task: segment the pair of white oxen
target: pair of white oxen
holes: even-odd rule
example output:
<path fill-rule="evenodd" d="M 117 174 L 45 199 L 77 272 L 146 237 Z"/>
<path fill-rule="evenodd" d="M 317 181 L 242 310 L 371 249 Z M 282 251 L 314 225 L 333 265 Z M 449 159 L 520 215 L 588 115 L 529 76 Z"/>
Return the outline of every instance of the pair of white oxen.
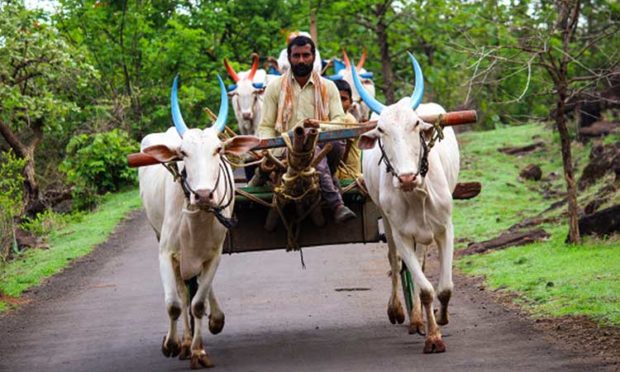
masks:
<path fill-rule="evenodd" d="M 224 316 L 213 292 L 212 281 L 219 263 L 227 230 L 222 221 L 232 216 L 234 205 L 234 187 L 231 168 L 225 160 L 227 154 L 241 155 L 258 144 L 259 138 L 242 134 L 223 142 L 217 137 L 224 127 L 228 111 L 228 94 L 218 74 L 221 93 L 221 104 L 216 122 L 208 129 L 188 129 L 182 118 L 177 98 L 177 78 L 173 84 L 171 98 L 172 117 L 175 127 L 164 133 L 151 134 L 142 139 L 142 152 L 150 155 L 166 166 L 142 167 L 139 171 L 140 191 L 147 216 L 159 240 L 159 258 L 166 308 L 170 318 L 169 328 L 161 346 L 164 355 L 190 359 L 192 368 L 212 366 L 202 343 L 201 325 L 204 315 L 208 312 L 209 328 L 212 333 L 219 333 L 224 325 Z M 376 127 L 360 137 L 359 145 L 363 152 L 364 179 L 371 197 L 382 213 L 387 232 L 392 279 L 392 292 L 388 305 L 389 321 L 403 323 L 405 315 L 397 294 L 400 255 L 412 273 L 415 284 L 414 306 L 410 317 L 410 331 L 422 333 L 424 326 L 426 338 L 424 352 L 444 352 L 445 348 L 438 325 L 448 324 L 447 308 L 453 287 L 451 270 L 453 253 L 452 192 L 456 184 L 459 170 L 459 151 L 455 135 L 451 128 L 444 128 L 444 139 L 428 152 L 426 142 L 434 129 L 432 125 L 421 120 L 420 116 L 444 113 L 443 107 L 433 103 L 421 104 L 424 89 L 423 76 L 416 59 L 410 54 L 415 74 L 415 88 L 412 96 L 386 107 L 366 92 L 355 68 L 353 72 L 354 84 L 365 103 L 379 116 Z M 439 247 L 440 275 L 437 294 L 423 272 L 424 248 L 434 242 Z M 197 288 L 191 300 L 185 281 L 194 278 Z M 181 171 L 176 178 L 169 172 L 171 163 L 176 161 Z M 183 338 L 179 338 L 176 325 L 180 316 L 184 321 Z M 441 304 L 437 319 L 433 309 L 435 295 Z M 426 314 L 426 325 L 423 318 L 422 308 Z"/>

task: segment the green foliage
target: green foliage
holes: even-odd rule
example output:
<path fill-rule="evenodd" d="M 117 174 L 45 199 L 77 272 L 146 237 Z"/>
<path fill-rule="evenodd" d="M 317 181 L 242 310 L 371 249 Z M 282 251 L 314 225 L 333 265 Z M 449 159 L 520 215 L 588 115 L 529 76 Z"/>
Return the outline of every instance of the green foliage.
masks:
<path fill-rule="evenodd" d="M 1 210 L 13 217 L 19 215 L 23 206 L 22 205 L 23 194 L 22 185 L 24 178 L 22 174 L 25 164 L 25 160 L 17 158 L 13 152 L 10 149 L 9 151 L 0 153 L 0 197 L 2 201 L 0 204 L 2 206 Z"/>
<path fill-rule="evenodd" d="M 73 137 L 66 148 L 66 157 L 60 166 L 60 170 L 66 173 L 68 181 L 74 184 L 74 200 L 79 208 L 86 207 L 92 207 L 96 201 L 98 195 L 119 190 L 125 186 L 134 185 L 137 178 L 135 169 L 128 168 L 126 155 L 140 150 L 137 142 L 131 139 L 126 132 L 116 129 L 109 132 L 99 133 L 91 135 L 84 134 Z"/>
<path fill-rule="evenodd" d="M 620 244 L 618 236 L 605 240 L 587 238 L 581 246 L 571 246 L 566 244 L 567 229 L 564 225 L 565 207 L 544 213 L 543 217 L 554 217 L 559 219 L 557 223 L 548 223 L 541 226 L 552 235 L 548 241 L 510 248 L 488 254 L 468 256 L 457 261 L 456 265 L 467 273 L 484 276 L 491 288 L 514 292 L 519 295 L 517 302 L 537 316 L 585 315 L 603 324 L 620 325 Z M 456 236 L 462 241 L 480 241 L 492 238 L 516 223 L 526 218 L 538 215 L 554 202 L 562 198 L 564 189 L 561 157 L 552 153 L 558 148 L 556 134 L 538 124 L 515 127 L 508 127 L 491 131 L 470 133 L 459 136 L 462 152 L 460 181 L 480 181 L 483 186 L 481 194 L 474 199 L 455 201 L 453 218 Z M 527 145 L 535 140 L 545 142 L 546 148 L 519 157 L 506 155 L 497 151 L 498 147 Z M 520 169 L 531 163 L 541 165 L 544 180 L 537 182 L 520 180 L 518 176 Z M 576 144 L 573 148 L 574 158 L 581 167 L 586 166 L 590 147 Z M 593 199 L 604 185 L 593 186 L 579 195 L 579 205 L 583 206 Z M 462 249 L 466 245 L 462 242 L 455 248 Z M 611 182 L 610 178 L 602 182 Z"/>
<path fill-rule="evenodd" d="M 554 156 L 555 146 L 549 146 L 544 150 L 535 152 L 526 158 L 503 154 L 496 149 L 503 147 L 525 145 L 531 143 L 536 138 L 542 138 L 545 143 L 551 143 L 551 133 L 540 124 L 531 124 L 515 127 L 506 127 L 489 131 L 482 131 L 459 136 L 459 140 L 463 148 L 461 156 L 461 170 L 459 178 L 462 182 L 477 181 L 484 185 L 481 194 L 473 199 L 455 201 L 454 215 L 455 235 L 473 241 L 485 240 L 495 236 L 501 231 L 520 221 L 527 216 L 542 212 L 547 206 L 548 202 L 539 193 L 530 191 L 531 184 L 522 182 L 519 178 L 519 171 L 532 161 L 541 165 L 544 175 L 554 172 L 561 174 L 562 165 L 559 153 Z M 553 189 L 558 190 L 560 186 L 553 184 Z"/>
<path fill-rule="evenodd" d="M 0 293 L 15 297 L 21 295 L 23 291 L 38 285 L 45 279 L 61 271 L 74 260 L 89 253 L 98 244 L 104 242 L 122 219 L 131 211 L 138 209 L 141 204 L 137 190 L 132 190 L 105 196 L 97 209 L 87 214 L 80 214 L 78 218 L 68 218 L 66 226 L 52 231 L 49 237 L 49 249 L 43 250 L 27 250 L 15 260 L 5 263 L 0 262 Z M 9 307 L 0 302 L 0 310 Z"/>
<path fill-rule="evenodd" d="M 564 241 L 567 234 L 567 227 L 546 226 L 553 236 L 549 241 L 504 250 L 484 255 L 465 258 L 458 263 L 459 267 L 466 272 L 477 275 L 483 275 L 491 287 L 517 292 L 522 296 L 517 301 L 537 316 L 585 315 L 604 325 L 620 325 L 620 242 L 617 237 L 611 240 L 586 239 L 581 246 L 567 246 Z"/>
<path fill-rule="evenodd" d="M 21 222 L 20 226 L 27 231 L 28 231 L 39 237 L 46 237 L 53 231 L 63 227 L 67 224 L 67 220 L 71 219 L 71 215 L 62 215 L 51 210 L 47 210 L 33 217 L 27 217 Z"/>
<path fill-rule="evenodd" d="M 80 111 L 74 99 L 80 95 L 79 90 L 87 88 L 89 79 L 95 72 L 84 57 L 83 51 L 75 48 L 60 37 L 57 30 L 46 22 L 40 12 L 27 10 L 17 2 L 2 2 L 2 15 L 0 19 L 0 34 L 2 38 L 0 45 L 0 101 L 2 105 L 0 120 L 10 124 L 13 129 L 20 131 L 30 127 L 39 120 L 44 120 L 43 131 L 62 132 L 67 129 L 66 119 L 72 113 Z"/>
<path fill-rule="evenodd" d="M 6 259 L 10 252 L 10 250 L 14 243 L 14 219 L 21 214 L 23 207 L 23 195 L 22 184 L 24 179 L 22 172 L 25 165 L 25 161 L 16 157 L 12 151 L 8 151 L 0 153 L 0 259 Z"/>
<path fill-rule="evenodd" d="M 219 88 L 214 74 L 227 78 L 222 61 L 225 56 L 244 69 L 249 69 L 251 52 L 259 52 L 261 56 L 276 55 L 283 46 L 284 39 L 283 30 L 291 26 L 292 7 L 298 3 L 273 0 L 259 0 L 250 2 L 214 1 L 195 2 L 178 1 L 138 2 L 134 1 L 114 2 L 61 0 L 62 11 L 52 17 L 56 26 L 77 46 L 87 50 L 100 74 L 96 99 L 99 110 L 84 122 L 90 127 L 109 129 L 111 122 L 138 138 L 150 132 L 165 130 L 170 122 L 169 101 L 170 87 L 175 74 L 181 75 L 180 100 L 185 120 L 190 127 L 203 127 L 209 122 L 203 111 L 205 105 L 216 112 L 219 104 Z M 117 105 L 121 100 L 125 105 Z M 230 115 L 231 122 L 235 119 Z"/>

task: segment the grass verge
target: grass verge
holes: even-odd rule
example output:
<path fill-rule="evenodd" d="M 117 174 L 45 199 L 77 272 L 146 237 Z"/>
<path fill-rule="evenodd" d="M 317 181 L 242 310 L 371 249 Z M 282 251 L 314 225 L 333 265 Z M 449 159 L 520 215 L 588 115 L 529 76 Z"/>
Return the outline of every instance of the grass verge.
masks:
<path fill-rule="evenodd" d="M 141 204 L 137 188 L 124 192 L 107 195 L 94 212 L 80 215 L 65 226 L 51 233 L 49 237 L 49 249 L 31 249 L 18 256 L 15 260 L 0 264 L 0 293 L 11 298 L 19 297 L 25 290 L 41 284 L 45 279 L 61 271 L 75 259 L 91 252 L 95 246 L 106 241 L 119 222 L 130 212 L 139 208 Z M 11 303 L 5 299 L 0 298 L 0 313 L 12 307 Z"/>
<path fill-rule="evenodd" d="M 586 238 L 581 246 L 572 246 L 564 243 L 567 233 L 566 219 L 561 216 L 566 206 L 544 213 L 546 217 L 553 216 L 561 218 L 559 223 L 541 225 L 552 237 L 547 241 L 459 259 L 455 265 L 467 274 L 483 276 L 490 288 L 516 293 L 515 301 L 535 316 L 584 315 L 603 325 L 620 325 L 620 240 L 617 236 L 606 240 L 591 238 Z M 468 133 L 461 136 L 463 158 L 462 162 L 463 170 L 460 179 L 464 181 L 481 181 L 484 189 L 478 198 L 455 202 L 454 219 L 456 235 L 461 243 L 457 245 L 457 249 L 464 248 L 467 241 L 481 241 L 495 236 L 512 225 L 524 219 L 541 213 L 554 202 L 561 199 L 565 189 L 558 140 L 552 131 L 536 124 L 484 132 Z M 496 151 L 498 147 L 527 145 L 539 140 L 546 144 L 545 148 L 523 156 L 506 155 Z M 520 180 L 518 176 L 520 169 L 531 163 L 538 164 L 543 169 L 543 180 L 538 182 Z M 575 162 L 580 170 L 586 165 L 591 146 L 575 144 L 572 149 Z M 602 185 L 592 186 L 580 194 L 580 206 L 595 195 Z M 610 201 L 618 200 L 617 195 Z"/>

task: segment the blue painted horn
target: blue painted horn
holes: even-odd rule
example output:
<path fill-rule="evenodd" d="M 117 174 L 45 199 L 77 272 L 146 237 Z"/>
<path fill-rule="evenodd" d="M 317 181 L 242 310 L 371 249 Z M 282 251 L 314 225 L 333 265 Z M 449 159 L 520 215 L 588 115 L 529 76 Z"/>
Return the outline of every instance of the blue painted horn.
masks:
<path fill-rule="evenodd" d="M 177 131 L 182 138 L 183 135 L 188 128 L 185 123 L 181 114 L 180 109 L 178 102 L 177 89 L 178 91 L 178 73 L 174 79 L 172 88 L 171 97 L 171 109 L 172 119 Z"/>
<path fill-rule="evenodd" d="M 360 96 L 366 105 L 375 113 L 380 114 L 385 107 L 385 106 L 373 97 L 366 91 L 361 82 L 356 68 L 351 68 L 354 84 Z M 354 63 L 351 64 L 354 65 Z"/>
<path fill-rule="evenodd" d="M 212 127 L 213 127 L 219 132 L 223 131 L 227 120 L 228 110 L 228 97 L 226 88 L 222 79 L 218 73 L 217 77 L 220 87 L 221 95 L 219 112 L 216 120 Z"/>
<path fill-rule="evenodd" d="M 323 76 L 326 78 L 330 80 L 335 81 L 342 80 L 343 78 L 343 76 L 339 74 L 333 74 L 335 75 Z"/>
<path fill-rule="evenodd" d="M 332 58 L 335 74 L 339 74 L 341 70 L 345 70 L 346 68 L 345 64 L 341 61 L 335 58 L 333 60 Z"/>
<path fill-rule="evenodd" d="M 182 137 L 184 133 L 188 130 L 188 128 L 183 119 L 178 102 L 178 75 L 174 78 L 171 95 L 171 110 L 173 122 L 180 136 Z M 218 73 L 217 77 L 220 85 L 221 95 L 220 107 L 217 119 L 213 125 L 219 133 L 223 130 L 226 123 L 228 112 L 228 97 L 226 88 L 222 80 Z"/>
<path fill-rule="evenodd" d="M 413 55 L 409 52 L 407 52 L 411 60 L 413 67 L 415 75 L 415 87 L 411 97 L 411 106 L 413 110 L 416 110 L 422 100 L 424 93 L 424 84 L 423 75 L 420 67 L 417 61 Z"/>

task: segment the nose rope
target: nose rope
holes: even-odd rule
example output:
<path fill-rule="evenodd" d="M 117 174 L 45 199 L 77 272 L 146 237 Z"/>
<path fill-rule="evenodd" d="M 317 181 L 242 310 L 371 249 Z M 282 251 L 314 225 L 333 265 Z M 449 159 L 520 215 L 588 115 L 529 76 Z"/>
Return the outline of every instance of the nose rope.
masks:
<path fill-rule="evenodd" d="M 414 176 L 422 175 L 420 176 L 425 177 L 428 171 L 428 159 L 429 147 L 426 142 L 424 138 L 422 133 L 420 133 L 420 138 L 421 146 L 419 156 L 419 167 L 417 172 Z M 388 172 L 399 178 L 399 175 L 389 160 L 385 152 L 383 144 L 380 137 L 378 141 L 381 152 L 381 156 L 377 165 L 379 165 L 383 162 L 385 165 L 387 174 Z"/>
<path fill-rule="evenodd" d="M 397 175 L 394 173 L 394 169 L 385 152 L 381 138 L 379 138 L 378 141 L 381 152 L 381 157 L 377 165 L 380 165 L 382 161 L 385 164 L 387 173 L 392 173 L 393 175 Z"/>
<path fill-rule="evenodd" d="M 228 172 L 224 163 L 224 157 L 220 155 L 219 171 L 214 188 L 211 195 L 217 190 L 221 178 L 221 174 L 225 173 L 226 181 L 224 185 L 224 192 L 216 207 L 200 208 L 207 212 L 212 213 L 225 228 L 229 229 L 233 227 L 237 224 L 237 219 L 233 217 L 228 218 L 223 215 L 222 211 L 230 205 L 234 197 L 234 182 L 230 172 Z M 187 173 L 185 167 L 180 173 L 176 162 L 168 163 L 168 164 L 163 164 L 166 169 L 173 175 L 175 181 L 179 182 L 187 201 L 189 201 L 191 194 L 197 195 L 194 189 L 192 189 L 187 180 Z"/>

